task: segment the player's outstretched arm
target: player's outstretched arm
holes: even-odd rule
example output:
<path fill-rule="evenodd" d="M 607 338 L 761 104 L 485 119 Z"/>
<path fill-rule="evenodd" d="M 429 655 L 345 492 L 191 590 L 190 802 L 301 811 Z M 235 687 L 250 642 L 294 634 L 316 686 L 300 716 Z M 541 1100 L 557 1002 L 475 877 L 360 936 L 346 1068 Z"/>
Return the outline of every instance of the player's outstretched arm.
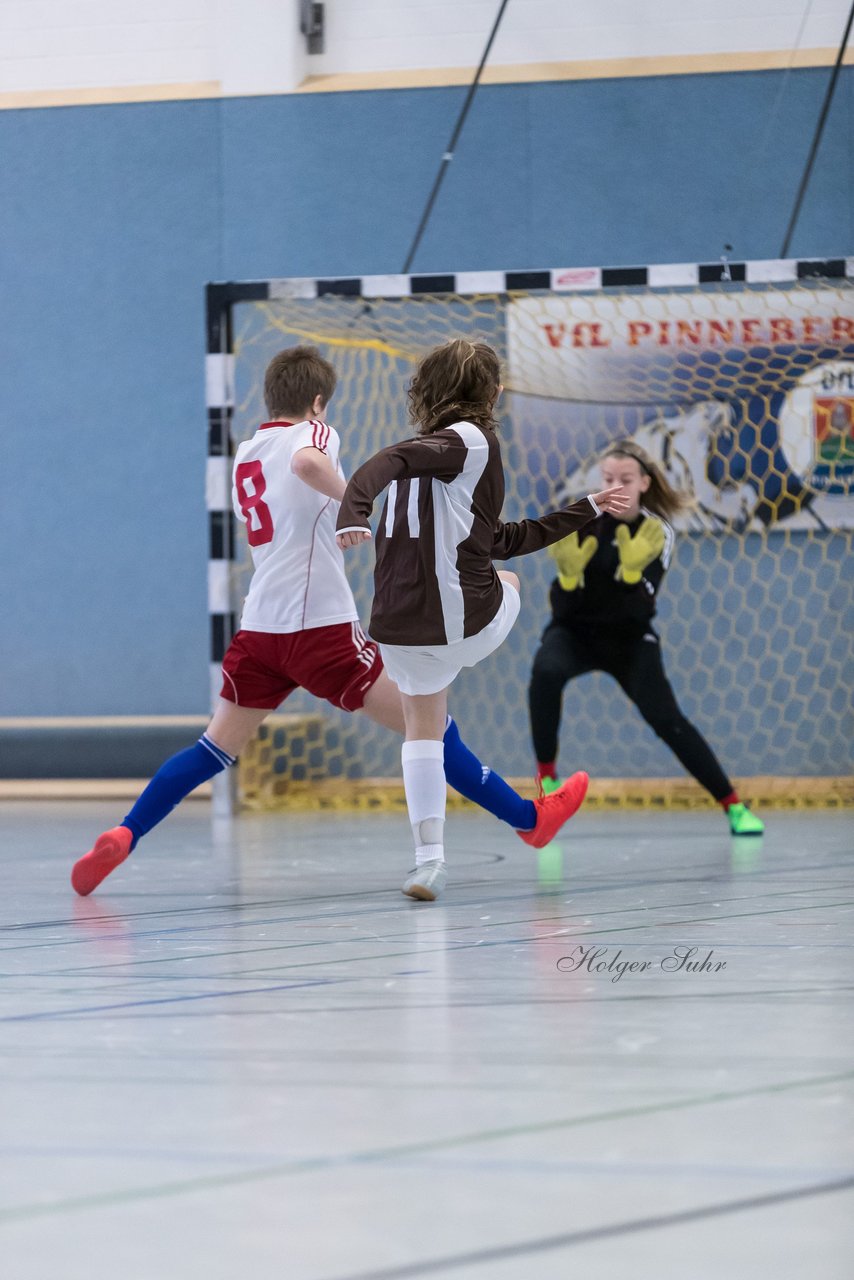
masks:
<path fill-rule="evenodd" d="M 346 482 L 336 469 L 327 455 L 313 446 L 306 446 L 295 453 L 292 460 L 291 469 L 298 478 L 313 489 L 339 502 L 342 500 L 346 487 Z"/>
<path fill-rule="evenodd" d="M 374 503 L 379 495 L 393 481 L 409 477 L 428 476 L 450 481 L 463 471 L 468 449 L 457 432 L 448 431 L 395 444 L 379 452 L 356 471 L 347 484 L 337 521 L 338 545 L 343 549 L 371 536 L 369 522 Z M 344 535 L 357 534 L 354 541 Z"/>
<path fill-rule="evenodd" d="M 500 560 L 530 553 L 548 547 L 588 524 L 602 511 L 620 512 L 629 504 L 622 486 L 615 486 L 596 495 L 591 495 L 561 510 L 536 519 L 517 522 L 499 523 L 495 531 L 492 558 Z"/>
<path fill-rule="evenodd" d="M 593 520 L 597 513 L 588 497 L 560 511 L 548 514 L 536 519 L 529 519 L 517 522 L 499 522 L 495 531 L 491 555 L 494 560 L 506 560 L 516 556 L 529 554 L 552 545 Z"/>

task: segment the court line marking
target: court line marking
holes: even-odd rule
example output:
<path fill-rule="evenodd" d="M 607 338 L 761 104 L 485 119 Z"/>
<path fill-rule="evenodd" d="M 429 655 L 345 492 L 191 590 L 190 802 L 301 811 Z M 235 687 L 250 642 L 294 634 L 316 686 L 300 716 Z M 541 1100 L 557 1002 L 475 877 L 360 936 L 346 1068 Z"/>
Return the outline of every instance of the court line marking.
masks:
<path fill-rule="evenodd" d="M 808 1198 L 854 1189 L 854 1175 L 827 1182 L 804 1186 L 676 1212 L 578 1230 L 509 1245 L 472 1251 L 378 1270 L 352 1272 L 335 1280 L 405 1280 L 448 1270 L 498 1262 L 629 1235 L 675 1227 L 732 1214 L 765 1208 Z"/>
<path fill-rule="evenodd" d="M 291 1011 L 301 1013 L 356 1013 L 448 1008 L 486 1009 L 521 1005 L 544 1006 L 570 1006 L 627 1001 L 761 1000 L 768 998 L 793 999 L 822 996 L 844 1008 L 846 993 L 854 992 L 854 983 L 837 983 L 788 987 L 758 987 L 753 986 L 711 989 L 693 988 L 671 974 L 647 974 L 615 982 L 608 976 L 560 974 L 549 974 L 555 985 L 565 984 L 565 994 L 540 996 L 528 993 L 485 999 L 452 999 L 444 994 L 445 977 L 435 972 L 425 971 L 414 976 L 426 978 L 428 983 L 420 1003 L 405 999 L 400 1003 L 348 1003 L 342 1006 L 324 1005 L 313 1007 L 300 1006 Z M 316 986 L 349 985 L 358 1000 L 364 985 L 402 976 L 385 974 L 322 978 L 312 981 L 275 984 L 238 991 L 221 989 L 184 996 L 163 995 L 90 1006 L 68 1007 L 43 1013 L 0 1016 L 0 1021 L 26 1020 L 70 1014 L 81 1017 L 112 1009 L 130 1009 L 155 1004 L 185 1003 L 194 1000 Z M 169 976 L 148 980 L 170 984 L 180 979 Z M 434 1001 L 430 1000 L 430 985 L 442 985 Z M 201 982 L 222 981 L 221 974 L 208 978 L 197 978 Z M 642 991 L 641 984 L 656 983 L 652 990 Z M 412 989 L 405 982 L 394 982 L 403 990 Z M 236 974 L 235 981 L 245 980 L 245 975 Z M 373 986 L 362 998 L 374 995 Z M 594 988 L 601 989 L 602 995 L 592 995 Z M 39 988 L 34 988 L 36 996 L 45 993 Z M 574 984 L 583 982 L 584 991 Z M 486 974 L 481 981 L 492 981 Z"/>
<path fill-rule="evenodd" d="M 623 1161 L 617 1166 L 608 1159 L 500 1159 L 425 1155 L 411 1158 L 399 1157 L 400 1163 L 452 1173 L 475 1172 L 495 1174 L 582 1175 L 612 1180 L 616 1174 L 625 1179 L 659 1177 L 729 1179 L 782 1182 L 795 1178 L 806 1179 L 854 1177 L 854 1170 L 849 1166 L 797 1166 L 706 1163 L 667 1161 Z M 190 1150 L 175 1148 L 119 1146 L 38 1146 L 0 1143 L 0 1155 L 3 1159 L 56 1160 L 125 1159 L 142 1163 L 155 1161 L 210 1165 L 221 1163 L 237 1166 L 251 1165 L 262 1158 L 276 1159 L 280 1152 L 220 1150 Z"/>
<path fill-rule="evenodd" d="M 294 906 L 363 899 L 388 892 L 382 884 L 376 888 L 351 893 L 319 894 L 255 900 L 245 903 L 222 903 L 201 907 L 193 906 L 165 908 L 136 912 L 93 913 L 90 919 L 101 922 L 109 920 L 121 921 L 163 917 L 242 912 L 260 908 L 267 910 L 277 906 Z M 649 869 L 654 873 L 661 870 L 661 878 L 628 881 L 616 872 L 613 880 L 599 874 L 591 884 L 580 883 L 566 887 L 565 891 L 574 896 L 627 889 L 647 889 L 660 885 L 686 885 L 721 882 L 732 878 L 722 873 L 675 877 L 667 872 L 688 870 L 687 865 Z M 71 916 L 45 920 L 0 924 L 0 935 L 63 926 L 78 927 L 87 922 L 84 916 Z M 850 861 L 812 866 L 786 866 L 762 868 L 751 874 L 753 878 L 807 872 L 812 878 L 824 870 L 850 869 Z M 294 915 L 276 918 L 281 922 L 341 918 L 351 913 L 343 912 L 319 912 L 316 916 Z M 489 887 L 495 882 L 466 880 L 455 882 L 455 889 Z M 507 895 L 478 899 L 486 903 L 505 901 Z M 535 890 L 524 895 L 533 899 L 542 899 L 542 891 Z M 832 891 L 847 886 L 834 883 L 822 891 Z M 506 855 L 493 855 L 495 862 L 507 862 Z M 364 914 L 391 908 L 381 904 Z M 87 939 L 69 939 L 67 945 L 77 944 Z M 43 944 L 27 944 L 48 946 L 57 945 L 58 940 Z M 224 921 L 225 927 L 236 927 L 230 922 Z M 518 901 L 518 894 L 512 894 L 513 902 Z M 186 926 L 187 931 L 202 926 Z M 806 890 L 793 890 L 787 892 L 802 893 Z M 242 923 L 255 923 L 251 919 Z"/>
<path fill-rule="evenodd" d="M 416 946 L 414 950 L 358 956 L 345 956 L 324 960 L 287 963 L 261 967 L 248 967 L 239 975 L 191 975 L 197 981 L 223 981 L 230 977 L 242 981 L 252 975 L 283 973 L 296 968 L 314 968 L 342 964 L 353 964 L 392 958 L 420 959 L 427 955 L 450 954 L 467 950 L 483 950 L 512 945 L 535 944 L 544 942 L 569 943 L 575 938 L 668 927 L 676 928 L 682 924 L 698 922 L 694 921 L 654 922 L 642 925 L 619 927 L 554 934 L 491 940 L 486 939 L 437 947 Z M 225 991 L 81 1007 L 27 1014 L 0 1015 L 0 1022 L 35 1020 L 87 1014 L 146 1005 L 214 998 L 218 995 L 229 996 L 272 990 L 287 989 L 294 984 L 285 984 L 281 986 L 249 989 L 245 992 Z M 740 913 L 732 916 L 700 918 L 714 922 L 724 919 L 738 919 L 761 915 L 786 913 L 798 909 L 793 907 L 764 912 Z M 359 976 L 346 979 L 317 979 L 308 985 L 321 985 L 325 983 L 345 981 L 359 982 Z M 158 976 L 145 975 L 146 980 L 155 982 L 172 980 L 172 975 Z M 134 975 L 112 975 L 116 980 L 124 982 L 131 981 Z M 209 956 L 175 957 L 171 959 L 194 959 L 217 958 L 215 953 Z M 823 904 L 823 910 L 854 904 L 854 903 Z M 294 944 L 284 944 L 271 950 L 292 950 Z M 329 945 L 321 943 L 301 943 L 298 947 Z M 785 991 L 797 995 L 806 989 L 794 988 Z M 589 1001 L 564 1001 L 556 1003 L 589 1003 Z M 742 994 L 737 992 L 715 993 L 730 996 Z M 45 976 L 63 978 L 63 974 L 52 973 Z M 829 991 L 849 989 L 844 984 Z M 762 994 L 775 995 L 774 989 L 770 989 Z M 41 976 L 37 973 L 22 976 L 37 978 Z M 255 952 L 237 952 L 251 957 Z M 704 938 L 699 945 L 707 945 L 709 940 Z M 809 943 L 801 943 L 801 948 L 807 948 Z M 354 942 L 359 941 L 347 939 L 341 941 Z M 667 998 L 659 996 L 647 998 Z"/>
<path fill-rule="evenodd" d="M 262 908 L 268 911 L 277 906 L 295 906 L 354 899 L 358 900 L 390 894 L 384 885 L 352 894 L 316 895 L 304 899 L 290 898 L 254 901 L 250 903 L 224 904 L 208 907 L 165 908 L 152 912 L 105 915 L 95 912 L 91 917 L 75 916 L 71 918 L 0 925 L 0 936 L 48 928 L 68 927 L 78 929 L 89 921 L 97 923 L 175 916 L 183 918 L 217 912 L 231 914 Z M 177 926 L 173 929 L 159 928 L 121 936 L 139 937 L 198 932 L 206 928 L 240 928 L 272 923 L 305 923 L 314 920 L 322 922 L 353 918 L 353 910 L 319 911 L 315 913 L 257 917 Z M 587 894 L 668 886 L 714 884 L 730 878 L 717 874 L 710 876 L 681 877 L 663 876 L 659 879 L 608 882 L 600 877 L 591 884 L 576 884 L 560 888 L 555 896 L 566 893 L 568 903 Z M 55 938 L 47 942 L 0 946 L 0 952 L 66 946 L 83 945 L 91 939 L 89 935 L 82 937 Z M 721 901 L 748 901 L 757 897 L 796 896 L 810 890 L 781 890 L 768 893 L 742 894 L 725 898 L 719 895 Z M 370 916 L 385 912 L 399 914 L 391 901 L 382 901 L 358 914 Z M 478 905 L 499 904 L 508 900 L 507 893 L 488 896 L 477 894 Z M 456 890 L 488 888 L 492 882 L 463 880 L 455 883 Z M 522 894 L 512 893 L 512 901 L 517 904 L 520 897 L 540 902 L 544 896 L 540 887 Z M 820 893 L 837 892 L 851 885 L 835 882 L 821 888 Z M 817 868 L 801 868 L 814 876 Z M 463 901 L 453 904 L 462 907 L 472 905 Z M 665 906 L 691 905 L 673 903 Z"/>
<path fill-rule="evenodd" d="M 500 1140 L 658 1114 L 788 1092 L 804 1088 L 824 1087 L 854 1079 L 854 1070 L 842 1073 L 733 1091 L 699 1094 L 685 1098 L 561 1119 L 473 1132 L 450 1137 L 354 1152 L 347 1155 L 318 1157 L 286 1162 L 243 1172 L 208 1176 L 65 1199 L 0 1208 L 0 1225 L 51 1216 L 61 1213 L 103 1208 L 273 1180 L 284 1176 L 373 1163 Z"/>
<path fill-rule="evenodd" d="M 649 921 L 636 925 L 611 926 L 605 929 L 588 929 L 582 926 L 573 931 L 563 930 L 553 933 L 503 939 L 479 939 L 474 942 L 458 942 L 441 947 L 428 947 L 417 946 L 414 950 L 361 956 L 334 957 L 330 959 L 251 967 L 244 970 L 244 975 L 271 973 L 287 969 L 357 963 L 388 958 L 418 958 L 426 955 L 531 943 L 540 943 L 551 939 L 569 943 L 572 939 L 668 928 L 677 930 L 688 924 L 709 923 L 752 918 L 774 914 L 787 914 L 804 909 L 793 905 L 764 911 L 740 912 L 686 919 Z M 315 942 L 288 942 L 269 948 L 255 948 L 245 951 L 219 953 L 219 955 L 244 955 L 250 957 L 264 950 L 289 950 L 342 943 L 353 944 L 359 939 L 327 939 Z M 854 905 L 854 899 L 840 902 L 813 904 L 807 910 L 817 911 Z M 160 963 L 180 960 L 217 958 L 218 953 L 206 953 L 197 957 L 160 957 Z M 678 906 L 647 909 L 650 911 L 679 910 Z M 127 968 L 147 961 L 126 961 L 121 963 Z M 67 970 L 46 975 L 55 977 L 75 971 Z M 155 936 L 166 936 L 158 932 Z M 28 975 L 37 977 L 39 973 Z"/>
<path fill-rule="evenodd" d="M 382 1006 L 358 1005 L 347 1006 L 291 1007 L 290 1013 L 308 1016 L 320 1014 L 362 1014 L 366 1012 L 401 1013 L 430 1010 L 461 1009 L 489 1009 L 527 1005 L 539 1007 L 583 1007 L 606 1003 L 641 1002 L 677 1003 L 716 999 L 723 1000 L 736 1000 L 743 994 L 747 1001 L 763 1001 L 778 994 L 772 991 L 764 992 L 697 992 L 648 994 L 620 993 L 609 996 L 591 996 L 544 1000 L 525 999 L 483 1002 L 464 1002 L 456 1003 L 438 999 L 434 1002 L 387 1004 Z M 140 1012 L 124 1015 L 127 1019 L 158 1018 L 164 1020 L 171 1017 L 197 1018 L 222 1016 L 219 1011 L 211 1012 L 181 1009 L 175 1013 Z M 229 1017 L 256 1018 L 269 1018 L 270 1010 L 265 1007 L 229 1011 Z M 803 992 L 782 992 L 793 1008 L 799 1005 L 791 996 L 809 996 L 811 1004 L 814 999 L 813 991 L 808 989 Z M 92 1020 L 96 1016 L 87 1010 L 76 1011 L 75 1017 L 81 1021 Z M 168 1001 L 139 1001 L 140 1004 L 171 1003 Z M 842 1002 L 831 1001 L 831 1008 L 842 1008 Z M 298 986 L 315 984 L 292 984 Z M 338 979 L 336 984 L 346 980 Z"/>
<path fill-rule="evenodd" d="M 79 1071 L 51 1074 L 28 1070 L 25 1063 L 18 1074 L 0 1072 L 0 1081 L 9 1085 L 62 1083 L 70 1087 L 91 1086 L 102 1090 L 106 1084 L 115 1084 L 115 1078 L 102 1075 L 80 1075 Z M 153 1089 L 200 1088 L 222 1090 L 223 1079 L 184 1075 L 180 1079 L 164 1075 L 135 1075 L 121 1071 L 121 1087 L 133 1084 Z M 375 1079 L 321 1079 L 288 1075 L 284 1083 L 288 1089 L 353 1091 L 359 1093 L 378 1090 Z M 442 1088 L 445 1093 L 456 1094 L 479 1093 L 530 1096 L 530 1086 L 526 1083 L 509 1084 L 505 1081 L 477 1082 L 442 1081 Z M 383 1082 L 383 1093 L 407 1094 L 424 1089 L 422 1081 L 395 1083 Z M 646 1084 L 634 1082 L 635 1092 L 640 1096 L 656 1096 L 668 1090 L 651 1080 Z M 270 1089 L 270 1079 L 243 1076 L 240 1085 L 241 1089 Z M 538 1081 L 537 1088 L 539 1096 L 555 1092 L 563 1099 L 567 1093 L 565 1084 L 548 1085 Z M 750 1061 L 750 1065 L 779 1068 L 781 1063 L 778 1057 L 771 1061 Z M 696 1061 L 685 1062 L 685 1068 L 689 1071 L 696 1068 Z M 360 1059 L 357 1064 L 362 1067 L 369 1065 Z M 823 1055 L 819 1060 L 827 1066 Z M 322 1065 L 330 1065 L 324 1059 Z M 672 1065 L 668 1059 L 664 1065 Z"/>
<path fill-rule="evenodd" d="M 172 929 L 155 929 L 136 932 L 99 933 L 91 932 L 84 938 L 55 939 L 48 943 L 31 943 L 20 946 L 0 947 L 0 958 L 8 952 L 19 952 L 25 950 L 104 943 L 112 940 L 129 942 L 147 938 L 185 937 L 208 929 L 225 928 L 254 927 L 291 923 L 301 926 L 313 920 L 318 923 L 352 919 L 352 913 L 342 912 L 314 917 L 272 917 L 248 921 L 193 925 Z M 329 938 L 315 941 L 293 940 L 274 945 L 255 945 L 256 940 L 246 939 L 245 949 L 202 953 L 198 957 L 174 956 L 118 961 L 93 965 L 66 967 L 59 970 L 34 971 L 40 976 L 62 976 L 78 973 L 98 971 L 118 967 L 133 967 L 157 963 L 175 963 L 180 960 L 214 958 L 236 955 L 250 955 L 270 951 L 355 942 L 360 939 Z M 484 932 L 494 928 L 530 924 L 558 923 L 577 913 L 568 912 L 563 914 L 517 918 L 506 920 L 445 923 L 421 931 L 419 936 L 451 930 Z M 706 899 L 685 902 L 659 904 L 654 907 L 642 905 L 608 908 L 603 911 L 583 912 L 590 920 L 616 914 L 626 915 L 656 911 L 675 911 L 705 904 Z M 765 898 L 795 897 L 816 891 L 811 889 L 781 890 L 759 895 L 742 894 L 729 897 L 718 895 L 718 901 L 722 903 L 754 901 L 757 896 Z M 407 932 L 381 934 L 385 940 L 408 937 L 411 933 Z M 571 937 L 568 932 L 562 930 L 556 933 L 537 937 Z M 826 893 L 849 887 L 836 885 L 821 891 Z M 360 917 L 376 913 L 371 911 L 360 913 Z M 833 904 L 818 903 L 820 907 Z"/>
<path fill-rule="evenodd" d="M 13 1023 L 56 1020 L 83 1014 L 97 1013 L 155 1005 L 195 1002 L 204 1000 L 240 997 L 255 994 L 265 994 L 271 992 L 337 984 L 348 979 L 331 979 L 321 978 L 303 981 L 237 990 L 222 990 L 184 995 L 155 997 L 131 1001 L 63 1009 L 0 1016 L 0 1023 Z"/>
<path fill-rule="evenodd" d="M 830 1066 L 826 1052 L 816 1054 L 768 1052 L 764 1054 L 757 1051 L 742 1058 L 742 1065 L 754 1070 L 784 1066 L 791 1072 L 813 1070 L 818 1062 Z M 633 1074 L 659 1071 L 661 1065 L 687 1071 L 696 1067 L 696 1057 L 693 1053 L 653 1052 L 651 1047 L 641 1058 L 634 1054 L 621 1055 L 619 1061 L 627 1064 Z M 267 1071 L 269 1056 L 260 1050 L 253 1053 L 240 1042 L 238 1048 L 207 1048 L 202 1061 L 210 1066 L 260 1068 Z M 371 1071 L 375 1065 L 410 1064 L 411 1056 L 407 1050 L 384 1044 L 383 1049 L 351 1048 L 347 1061 Z M 552 1050 L 538 1055 L 537 1064 L 543 1068 L 583 1069 L 601 1062 L 601 1051 L 575 1048 L 563 1053 Z M 340 1067 L 342 1061 L 339 1049 L 302 1049 L 295 1043 L 288 1048 L 288 1064 L 302 1064 L 307 1071 L 316 1065 Z M 167 1041 L 158 1050 L 156 1063 L 169 1068 L 168 1076 L 139 1075 L 157 1084 L 173 1080 L 181 1084 L 169 1064 L 186 1067 L 188 1051 L 171 1048 Z M 62 1061 L 104 1063 L 103 1050 L 92 1041 L 63 1046 Z M 21 1061 L 27 1064 L 35 1056 L 40 1067 L 45 1061 L 42 1044 L 27 1046 L 18 1038 L 4 1047 L 5 1062 Z M 506 1067 L 531 1066 L 529 1051 L 512 1052 L 505 1047 L 490 1053 L 490 1065 Z M 139 1064 L 138 1052 L 133 1048 L 122 1051 L 114 1045 L 109 1061 L 127 1062 L 135 1069 Z M 418 1057 L 426 1064 L 447 1067 L 447 1054 L 443 1051 L 431 1052 L 425 1047 Z M 731 1052 L 723 1045 L 716 1056 L 707 1056 L 710 1069 L 731 1064 Z M 499 1084 L 453 1081 L 453 1088 L 504 1087 Z M 850 1056 L 841 1051 L 833 1067 L 851 1069 Z M 197 1077 L 198 1082 L 219 1086 L 221 1079 Z M 45 1079 L 65 1079 L 62 1074 Z M 53 1065 L 57 1058 L 51 1057 L 46 1060 Z M 412 1088 L 423 1088 L 423 1083 L 416 1083 Z"/>
<path fill-rule="evenodd" d="M 545 941 L 541 934 L 524 937 L 461 943 L 445 947 L 417 947 L 411 951 L 396 952 L 360 957 L 346 957 L 261 967 L 247 968 L 246 975 L 298 968 L 323 966 L 399 957 L 416 958 L 439 952 L 451 953 L 471 949 L 484 949 Z M 554 936 L 561 942 L 570 942 L 574 939 L 642 930 L 669 928 L 676 930 L 693 923 L 713 923 L 731 920 L 749 919 L 774 914 L 786 914 L 802 909 L 795 906 L 766 911 L 746 912 L 679 920 L 653 921 L 642 924 L 590 930 L 584 928 Z M 854 901 L 845 901 L 838 903 L 821 904 L 810 909 L 815 910 L 852 906 Z"/>

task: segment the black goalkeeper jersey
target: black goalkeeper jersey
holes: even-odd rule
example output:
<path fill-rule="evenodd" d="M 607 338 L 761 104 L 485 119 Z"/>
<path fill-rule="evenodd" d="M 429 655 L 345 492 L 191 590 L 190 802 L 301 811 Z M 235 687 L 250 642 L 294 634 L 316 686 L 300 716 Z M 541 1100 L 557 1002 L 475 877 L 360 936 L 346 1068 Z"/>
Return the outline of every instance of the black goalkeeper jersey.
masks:
<path fill-rule="evenodd" d="M 564 590 L 557 579 L 551 584 L 550 599 L 554 621 L 572 628 L 587 630 L 619 630 L 625 633 L 642 632 L 647 629 L 656 611 L 656 593 L 670 561 L 674 542 L 674 534 L 670 525 L 660 517 L 642 508 L 640 515 L 632 522 L 620 521 L 608 514 L 601 514 L 578 534 L 581 543 L 589 536 L 595 537 L 598 545 L 594 554 L 584 571 L 584 584 L 571 591 Z M 661 523 L 665 532 L 665 544 L 662 553 L 645 569 L 639 583 L 627 584 L 616 576 L 620 561 L 615 534 L 619 523 L 626 523 L 633 536 L 650 515 Z"/>

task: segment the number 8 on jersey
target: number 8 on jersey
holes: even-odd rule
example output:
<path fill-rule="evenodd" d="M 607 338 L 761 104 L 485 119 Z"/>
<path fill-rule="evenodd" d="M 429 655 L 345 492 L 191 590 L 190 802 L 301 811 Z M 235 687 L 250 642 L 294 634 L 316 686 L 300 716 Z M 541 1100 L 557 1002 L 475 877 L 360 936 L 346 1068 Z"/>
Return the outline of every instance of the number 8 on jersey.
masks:
<path fill-rule="evenodd" d="M 245 518 L 249 545 L 253 547 L 263 545 L 272 541 L 274 534 L 274 527 L 269 507 L 262 499 L 267 487 L 260 460 L 248 462 L 238 463 L 235 468 L 234 481 L 240 508 Z M 247 480 L 251 485 L 251 491 L 247 489 Z"/>

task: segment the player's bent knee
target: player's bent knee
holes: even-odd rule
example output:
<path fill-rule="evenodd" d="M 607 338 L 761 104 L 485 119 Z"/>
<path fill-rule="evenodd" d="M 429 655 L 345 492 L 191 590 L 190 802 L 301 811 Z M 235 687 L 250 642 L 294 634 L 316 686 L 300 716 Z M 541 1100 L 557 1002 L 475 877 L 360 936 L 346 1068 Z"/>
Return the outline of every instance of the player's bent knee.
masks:
<path fill-rule="evenodd" d="M 551 689 L 557 685 L 562 689 L 567 680 L 567 676 L 562 664 L 541 652 L 534 657 L 529 687 L 533 692 L 540 688 Z"/>
<path fill-rule="evenodd" d="M 231 764 L 236 762 L 236 758 L 244 748 L 251 735 L 248 735 L 240 741 L 239 745 L 229 741 L 227 746 L 222 743 L 229 740 L 223 738 L 214 737 L 208 730 L 205 735 L 210 742 L 221 752 L 225 755 L 233 757 Z"/>
<path fill-rule="evenodd" d="M 205 732 L 205 736 L 221 751 L 227 755 L 237 757 L 253 737 L 263 721 L 270 713 L 270 709 L 239 707 L 223 700 L 217 709 Z"/>
<path fill-rule="evenodd" d="M 383 669 L 367 690 L 359 708 L 369 718 L 401 735 L 405 734 L 405 722 L 400 691 Z"/>

